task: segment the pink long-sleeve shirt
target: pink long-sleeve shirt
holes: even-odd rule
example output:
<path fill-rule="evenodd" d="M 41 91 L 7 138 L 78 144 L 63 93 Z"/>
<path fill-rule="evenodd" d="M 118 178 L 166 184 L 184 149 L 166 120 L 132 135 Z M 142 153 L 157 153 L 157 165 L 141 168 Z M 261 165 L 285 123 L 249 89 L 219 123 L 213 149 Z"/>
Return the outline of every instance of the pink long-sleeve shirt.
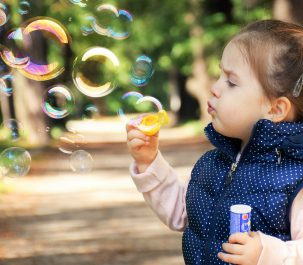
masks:
<path fill-rule="evenodd" d="M 185 201 L 185 198 L 188 182 L 184 184 L 180 181 L 176 173 L 173 169 L 163 157 L 159 151 L 157 156 L 150 166 L 146 169 L 144 173 L 139 173 L 134 162 L 130 165 L 130 173 L 138 191 L 142 193 L 145 200 L 150 207 L 158 216 L 170 229 L 178 231 L 184 231 L 188 223 Z M 303 265 L 303 188 L 297 195 L 292 204 L 290 213 L 291 233 L 291 241 L 285 242 L 277 238 L 258 232 L 261 238 L 263 248 L 257 265 Z"/>

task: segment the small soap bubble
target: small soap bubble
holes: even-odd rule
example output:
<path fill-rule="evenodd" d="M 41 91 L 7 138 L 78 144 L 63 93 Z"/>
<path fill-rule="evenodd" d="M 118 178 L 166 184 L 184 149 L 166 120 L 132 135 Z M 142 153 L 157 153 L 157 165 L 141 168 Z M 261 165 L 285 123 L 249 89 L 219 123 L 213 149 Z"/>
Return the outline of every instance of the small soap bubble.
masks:
<path fill-rule="evenodd" d="M 71 3 L 77 5 L 81 7 L 85 7 L 88 5 L 81 0 L 70 0 Z"/>
<path fill-rule="evenodd" d="M 1 93 L 7 96 L 11 96 L 13 92 L 12 82 L 13 78 L 14 77 L 10 74 L 7 74 L 0 77 L 0 93 Z"/>
<path fill-rule="evenodd" d="M 69 131 L 64 133 L 63 135 L 59 137 L 58 146 L 59 151 L 60 151 L 65 154 L 71 154 L 75 151 L 78 150 L 81 145 L 83 145 L 87 143 L 85 137 L 81 134 L 78 132 L 73 130 L 69 130 Z"/>
<path fill-rule="evenodd" d="M 131 71 L 131 75 L 130 77 L 133 84 L 140 87 L 147 85 L 154 72 L 153 66 L 151 58 L 145 55 L 140 55 L 135 61 L 135 62 L 132 66 Z"/>
<path fill-rule="evenodd" d="M 70 114 L 70 113 L 74 107 L 74 97 L 69 89 L 63 85 L 57 85 L 50 87 L 46 93 L 44 95 L 42 104 L 42 108 L 45 114 L 46 114 L 50 117 L 56 119 L 61 119 L 65 117 Z"/>
<path fill-rule="evenodd" d="M 99 114 L 99 110 L 98 109 L 95 105 L 91 104 L 87 104 L 89 105 L 85 106 L 82 117 L 84 119 L 93 119 Z"/>
<path fill-rule="evenodd" d="M 22 15 L 25 15 L 29 13 L 30 11 L 30 7 L 31 7 L 29 2 L 24 0 L 22 1 L 20 1 L 19 4 L 19 8 L 18 13 Z"/>
<path fill-rule="evenodd" d="M 1 140 L 10 141 L 18 141 L 24 134 L 24 127 L 22 123 L 15 119 L 5 119 L 1 125 Z"/>
<path fill-rule="evenodd" d="M 31 157 L 29 152 L 23 148 L 17 147 L 12 147 L 5 149 L 0 155 L 0 171 L 2 176 L 5 177 L 20 177 L 24 176 L 29 172 L 31 163 Z"/>
<path fill-rule="evenodd" d="M 118 15 L 114 22 L 112 24 L 108 29 L 108 35 L 113 38 L 117 40 L 123 40 L 129 37 L 130 33 L 129 34 L 130 30 L 129 30 L 131 22 L 133 22 L 133 18 L 131 14 L 128 11 L 124 10 L 119 10 L 118 13 Z"/>
<path fill-rule="evenodd" d="M 81 31 L 84 36 L 87 36 L 95 32 L 94 31 L 94 30 L 91 25 L 95 23 L 95 18 L 93 16 L 89 15 L 85 15 L 84 17 L 84 21 L 82 26 L 81 24 Z"/>
<path fill-rule="evenodd" d="M 76 58 L 74 62 L 72 75 L 73 81 L 78 90 L 87 96 L 92 97 L 102 97 L 107 95 L 113 91 L 116 87 L 116 81 L 119 64 L 119 61 L 117 57 L 114 53 L 107 49 L 102 47 L 92 47 Z"/>
<path fill-rule="evenodd" d="M 87 151 L 83 150 L 77 150 L 72 153 L 70 157 L 70 166 L 73 171 L 79 173 L 86 173 L 92 170 L 93 164 L 93 159 L 91 155 Z"/>

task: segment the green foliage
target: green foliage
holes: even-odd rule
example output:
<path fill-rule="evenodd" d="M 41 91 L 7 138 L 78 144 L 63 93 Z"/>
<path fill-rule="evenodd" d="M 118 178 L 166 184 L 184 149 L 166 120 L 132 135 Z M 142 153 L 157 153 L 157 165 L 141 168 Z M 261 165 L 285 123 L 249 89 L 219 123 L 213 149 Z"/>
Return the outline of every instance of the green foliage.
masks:
<path fill-rule="evenodd" d="M 72 38 L 70 45 L 72 53 L 71 57 L 63 57 L 61 50 L 62 46 L 55 44 L 49 40 L 48 55 L 49 61 L 56 61 L 72 65 L 76 57 L 88 48 L 94 46 L 102 46 L 108 48 L 116 54 L 120 62 L 119 73 L 117 78 L 118 88 L 107 97 L 96 100 L 76 92 L 80 106 L 92 102 L 106 113 L 102 114 L 114 114 L 121 105 L 121 97 L 125 92 L 133 90 L 139 91 L 144 94 L 154 96 L 160 100 L 168 108 L 168 73 L 173 69 L 178 71 L 187 77 L 191 75 L 194 48 L 202 44 L 204 51 L 204 56 L 207 63 L 208 71 L 211 76 L 216 77 L 219 72 L 218 66 L 221 54 L 225 44 L 242 26 L 253 20 L 271 17 L 271 1 L 261 0 L 254 6 L 247 6 L 250 1 L 234 0 L 226 1 L 232 6 L 232 10 L 222 9 L 220 1 L 206 0 L 174 0 L 132 1 L 128 0 L 118 1 L 106 1 L 119 9 L 128 10 L 133 16 L 134 20 L 129 26 L 130 37 L 124 40 L 115 40 L 106 36 L 102 36 L 95 33 L 85 36 L 81 33 L 81 26 L 89 26 L 88 16 L 94 16 L 98 23 L 108 23 L 111 18 L 104 18 L 96 9 L 100 2 L 82 0 L 88 5 L 84 7 L 73 4 L 68 0 L 38 0 L 30 1 L 31 5 L 29 14 L 22 16 L 17 14 L 19 0 L 10 0 L 9 4 L 12 11 L 11 21 L 13 27 L 19 26 L 21 22 L 37 16 L 44 16 L 52 18 L 64 25 Z M 135 87 L 130 81 L 129 75 L 131 66 L 135 59 L 143 53 L 153 58 L 155 73 L 148 85 L 142 88 Z M 76 91 L 72 84 L 71 72 L 66 75 L 70 77 L 68 83 L 72 90 Z M 73 114 L 77 117 L 77 111 Z M 117 27 L 122 27 L 120 23 Z"/>

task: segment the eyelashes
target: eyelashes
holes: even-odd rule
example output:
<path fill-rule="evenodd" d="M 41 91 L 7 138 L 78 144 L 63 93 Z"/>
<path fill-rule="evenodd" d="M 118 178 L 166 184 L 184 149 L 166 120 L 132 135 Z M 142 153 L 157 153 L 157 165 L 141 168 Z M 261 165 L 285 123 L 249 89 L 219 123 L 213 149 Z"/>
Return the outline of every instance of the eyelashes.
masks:
<path fill-rule="evenodd" d="M 229 80 L 226 80 L 226 84 L 227 83 L 229 87 L 234 87 L 237 85 L 233 83 Z"/>

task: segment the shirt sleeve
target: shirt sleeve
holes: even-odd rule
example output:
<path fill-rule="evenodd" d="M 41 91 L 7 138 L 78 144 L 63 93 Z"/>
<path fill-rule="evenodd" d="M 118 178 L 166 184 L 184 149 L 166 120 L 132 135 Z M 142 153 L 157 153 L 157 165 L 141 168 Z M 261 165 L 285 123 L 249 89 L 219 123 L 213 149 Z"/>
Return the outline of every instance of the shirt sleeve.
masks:
<path fill-rule="evenodd" d="M 186 184 L 182 184 L 176 173 L 163 157 L 159 151 L 156 158 L 146 170 L 144 173 L 138 173 L 136 165 L 134 162 L 130 165 L 130 173 L 138 191 L 142 193 L 145 201 L 157 215 L 163 223 L 167 225 L 170 229 L 178 231 L 183 231 L 186 227 L 188 223 L 185 202 L 185 198 L 188 181 Z"/>
<path fill-rule="evenodd" d="M 303 265 L 303 188 L 297 195 L 292 205 L 290 213 L 291 229 L 291 236 L 292 240 L 285 242 L 281 240 L 271 236 L 266 235 L 260 232 L 258 232 L 261 238 L 263 249 L 261 254 L 257 265 L 269 265 L 267 264 L 276 265 Z"/>

